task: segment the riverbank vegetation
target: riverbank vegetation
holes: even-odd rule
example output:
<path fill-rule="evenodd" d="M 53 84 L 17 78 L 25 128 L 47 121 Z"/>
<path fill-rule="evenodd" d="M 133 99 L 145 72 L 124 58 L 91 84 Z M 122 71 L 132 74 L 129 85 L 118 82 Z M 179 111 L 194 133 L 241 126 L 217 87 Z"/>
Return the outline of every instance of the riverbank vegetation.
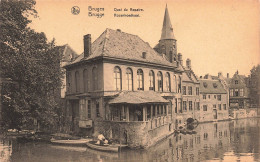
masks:
<path fill-rule="evenodd" d="M 60 69 L 60 65 L 61 55 L 54 50 L 55 45 L 55 41 L 48 42 L 45 33 L 39 33 L 30 28 L 29 25 L 32 22 L 29 17 L 38 18 L 37 12 L 33 6 L 37 3 L 33 0 L 1 0 L 0 3 L 0 56 L 0 76 L 4 81 L 2 85 L 2 128 L 34 129 L 37 128 L 44 129 L 42 128 L 49 129 L 54 127 L 58 119 L 60 91 L 62 72 Z"/>

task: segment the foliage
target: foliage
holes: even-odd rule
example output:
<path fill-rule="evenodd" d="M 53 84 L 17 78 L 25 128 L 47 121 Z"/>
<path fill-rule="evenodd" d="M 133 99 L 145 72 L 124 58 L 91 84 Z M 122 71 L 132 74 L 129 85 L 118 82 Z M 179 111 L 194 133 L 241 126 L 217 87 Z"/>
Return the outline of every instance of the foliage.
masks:
<path fill-rule="evenodd" d="M 41 126 L 48 126 L 54 123 L 59 106 L 58 102 L 59 88 L 61 84 L 61 79 L 62 73 L 60 69 L 60 63 L 61 55 L 54 50 L 55 45 L 54 40 L 51 42 L 47 42 L 47 39 L 44 33 L 38 33 L 28 27 L 28 24 L 32 21 L 28 19 L 29 14 L 37 18 L 37 13 L 34 8 L 35 2 L 34 0 L 29 0 L 25 1 L 21 0 L 2 0 L 0 3 L 0 17 L 1 21 L 0 26 L 0 71 L 2 75 L 12 81 L 13 86 L 8 85 L 4 87 L 3 102 L 5 106 L 3 110 L 4 122 L 8 127 L 18 125 L 24 127 L 28 127 L 33 124 L 33 121 L 37 120 Z"/>
<path fill-rule="evenodd" d="M 259 98 L 260 94 L 260 66 L 258 63 L 258 65 L 253 67 L 250 72 L 251 72 L 249 78 L 250 83 L 249 86 L 249 95 L 251 106 L 254 107 L 258 106 L 259 108 L 260 104 L 259 102 L 260 96 Z"/>

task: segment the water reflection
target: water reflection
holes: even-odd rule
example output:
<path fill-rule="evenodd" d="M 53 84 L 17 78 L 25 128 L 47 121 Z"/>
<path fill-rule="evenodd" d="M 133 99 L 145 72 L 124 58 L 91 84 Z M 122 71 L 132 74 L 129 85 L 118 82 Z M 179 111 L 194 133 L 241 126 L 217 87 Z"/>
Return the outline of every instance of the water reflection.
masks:
<path fill-rule="evenodd" d="M 214 123 L 200 124 L 196 129 L 197 134 L 187 135 L 180 134 L 178 135 L 173 135 L 147 150 L 123 150 L 119 153 L 109 153 L 96 151 L 83 147 L 79 148 L 71 147 L 59 146 L 43 143 L 18 143 L 14 140 L 0 137 L 0 161 L 94 161 L 151 161 L 155 162 L 168 161 L 183 161 L 187 162 L 208 161 L 260 161 L 259 153 L 260 141 L 259 139 L 260 135 L 260 119 L 243 119 L 245 120 L 240 120 Z"/>

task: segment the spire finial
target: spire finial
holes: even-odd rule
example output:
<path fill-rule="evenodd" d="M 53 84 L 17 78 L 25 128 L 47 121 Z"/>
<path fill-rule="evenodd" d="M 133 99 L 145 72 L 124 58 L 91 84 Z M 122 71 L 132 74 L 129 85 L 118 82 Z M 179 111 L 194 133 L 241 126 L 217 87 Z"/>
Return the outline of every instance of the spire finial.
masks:
<path fill-rule="evenodd" d="M 169 14 L 167 6 L 167 4 L 166 2 L 165 12 L 162 31 L 161 38 L 161 40 L 166 39 L 175 39 L 172 26 L 171 23 Z"/>

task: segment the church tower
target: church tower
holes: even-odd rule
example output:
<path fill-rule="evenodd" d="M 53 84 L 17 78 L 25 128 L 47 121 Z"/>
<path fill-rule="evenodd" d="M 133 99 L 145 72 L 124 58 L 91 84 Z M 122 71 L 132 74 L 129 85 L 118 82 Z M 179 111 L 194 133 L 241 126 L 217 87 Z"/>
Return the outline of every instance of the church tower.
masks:
<path fill-rule="evenodd" d="M 166 5 L 164 17 L 162 30 L 161 37 L 158 44 L 153 48 L 157 51 L 157 52 L 161 54 L 165 54 L 168 61 L 172 62 L 177 61 L 177 47 L 176 40 L 174 36 L 172 25 L 170 20 L 169 11 L 168 13 L 167 3 Z"/>

